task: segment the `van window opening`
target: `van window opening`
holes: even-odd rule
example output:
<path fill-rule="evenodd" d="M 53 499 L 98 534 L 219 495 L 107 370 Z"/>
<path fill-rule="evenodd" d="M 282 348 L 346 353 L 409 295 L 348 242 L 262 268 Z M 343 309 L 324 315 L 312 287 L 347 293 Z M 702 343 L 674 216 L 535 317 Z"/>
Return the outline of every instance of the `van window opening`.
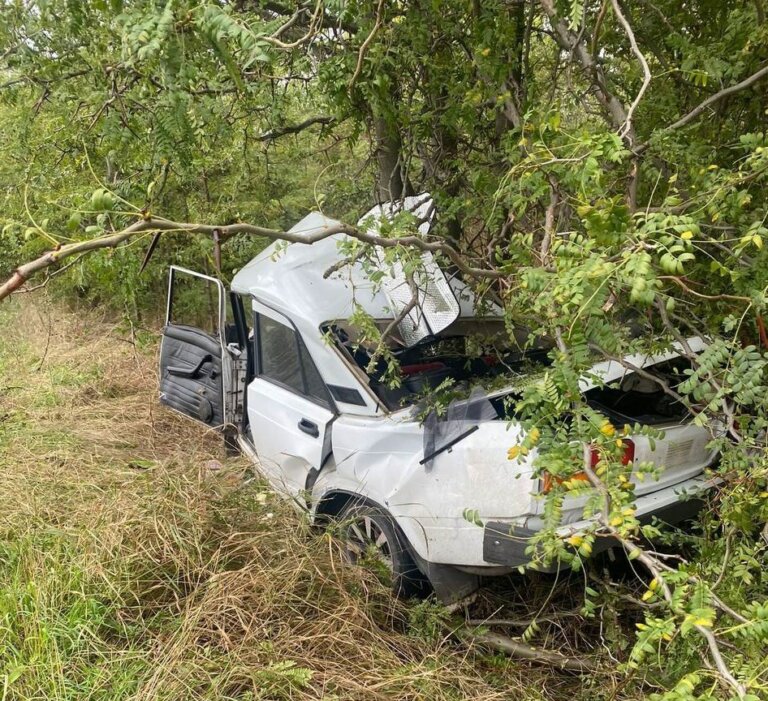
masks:
<path fill-rule="evenodd" d="M 358 331 L 345 321 L 331 322 L 323 326 L 323 331 L 330 336 L 345 356 L 366 375 L 370 388 L 390 411 L 413 405 L 422 397 L 440 387 L 449 385 L 452 393 L 468 393 L 474 385 L 492 385 L 506 378 L 526 375 L 551 363 L 548 353 L 552 346 L 540 339 L 533 339 L 527 331 L 516 332 L 511 338 L 502 319 L 472 319 L 462 318 L 438 334 L 407 348 L 395 334 L 386 339 L 387 346 L 399 364 L 399 387 L 391 387 L 386 378 L 387 362 L 382 358 L 377 359 L 373 368 L 368 371 L 375 348 L 360 341 Z M 377 326 L 382 332 L 392 320 L 377 320 Z"/>

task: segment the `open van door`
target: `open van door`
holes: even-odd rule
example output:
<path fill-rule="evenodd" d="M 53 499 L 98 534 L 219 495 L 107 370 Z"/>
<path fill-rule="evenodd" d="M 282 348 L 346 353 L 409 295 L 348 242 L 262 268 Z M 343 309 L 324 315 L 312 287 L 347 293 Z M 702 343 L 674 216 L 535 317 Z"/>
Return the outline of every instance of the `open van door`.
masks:
<path fill-rule="evenodd" d="M 165 326 L 163 330 L 160 358 L 160 399 L 161 403 L 210 427 L 221 428 L 231 422 L 232 408 L 227 406 L 227 397 L 232 375 L 231 359 L 227 349 L 226 328 L 226 293 L 223 284 L 217 279 L 175 266 L 170 267 L 168 297 Z"/>

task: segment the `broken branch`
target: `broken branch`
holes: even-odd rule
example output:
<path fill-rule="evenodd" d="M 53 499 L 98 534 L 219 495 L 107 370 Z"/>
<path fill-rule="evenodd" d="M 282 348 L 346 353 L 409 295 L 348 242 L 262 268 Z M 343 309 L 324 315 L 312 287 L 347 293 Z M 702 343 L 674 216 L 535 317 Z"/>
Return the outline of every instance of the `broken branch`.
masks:
<path fill-rule="evenodd" d="M 468 635 L 476 642 L 503 652 L 515 658 L 527 660 L 533 663 L 546 665 L 569 671 L 583 673 L 595 671 L 596 667 L 592 662 L 582 658 L 568 657 L 555 652 L 536 648 L 503 635 L 491 632 L 482 632 L 475 629 L 465 629 Z"/>
<path fill-rule="evenodd" d="M 333 224 L 311 235 L 281 231 L 244 223 L 221 225 L 179 222 L 157 217 L 148 216 L 119 231 L 106 236 L 62 245 L 17 268 L 9 279 L 0 286 L 0 300 L 4 299 L 22 287 L 31 276 L 57 264 L 70 256 L 106 248 L 115 248 L 134 236 L 148 232 L 174 232 L 212 236 L 218 231 L 222 242 L 234 236 L 243 234 L 296 243 L 311 244 L 336 234 L 345 234 L 369 245 L 385 247 L 412 247 L 426 252 L 441 253 L 450 259 L 453 264 L 466 275 L 481 278 L 499 279 L 504 275 L 499 271 L 469 266 L 457 249 L 442 241 L 429 241 L 417 235 L 388 238 L 343 224 Z"/>

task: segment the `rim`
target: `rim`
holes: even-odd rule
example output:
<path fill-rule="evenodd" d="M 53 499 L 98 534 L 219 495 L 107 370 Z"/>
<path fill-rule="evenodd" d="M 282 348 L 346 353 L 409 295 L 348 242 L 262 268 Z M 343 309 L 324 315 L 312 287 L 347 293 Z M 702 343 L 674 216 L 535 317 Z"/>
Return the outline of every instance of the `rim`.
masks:
<path fill-rule="evenodd" d="M 393 564 L 390 544 L 386 534 L 374 520 L 373 518 L 367 515 L 362 515 L 353 518 L 349 523 L 346 530 L 346 542 L 348 557 L 353 564 L 361 564 L 372 559 L 385 565 L 389 572 L 393 572 Z"/>

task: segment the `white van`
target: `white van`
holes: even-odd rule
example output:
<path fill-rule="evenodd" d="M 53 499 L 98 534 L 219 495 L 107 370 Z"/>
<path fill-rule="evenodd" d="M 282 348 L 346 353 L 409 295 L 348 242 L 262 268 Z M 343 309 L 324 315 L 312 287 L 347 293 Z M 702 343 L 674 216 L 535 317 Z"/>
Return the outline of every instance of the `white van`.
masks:
<path fill-rule="evenodd" d="M 547 347 L 513 348 L 500 317 L 489 310 L 478 316 L 471 293 L 459 279 L 449 280 L 425 257 L 429 280 L 417 307 L 404 316 L 405 298 L 396 278 L 374 284 L 359 262 L 340 267 L 342 235 L 334 235 L 311 244 L 272 244 L 235 275 L 229 291 L 216 279 L 176 267 L 171 268 L 166 324 L 163 334 L 160 367 L 160 402 L 208 426 L 220 428 L 249 457 L 275 488 L 306 508 L 315 522 L 341 519 L 351 561 L 375 553 L 390 568 L 396 590 L 410 594 L 431 586 L 444 601 L 456 600 L 477 588 L 480 577 L 504 574 L 530 562 L 529 539 L 542 527 L 543 481 L 533 475 L 534 451 L 521 462 L 508 460 L 508 449 L 522 440 L 522 428 L 509 413 L 505 397 L 513 396 L 514 386 L 494 392 L 477 392 L 450 407 L 447 419 L 420 416 L 419 401 L 448 377 L 465 389 L 506 372 L 548 363 Z M 637 517 L 677 521 L 689 515 L 695 502 L 684 497 L 708 487 L 704 469 L 716 459 L 707 430 L 691 423 L 685 408 L 671 400 L 651 381 L 636 377 L 617 362 L 597 364 L 591 373 L 607 383 L 582 382 L 591 404 L 617 423 L 652 424 L 665 432 L 653 446 L 643 435 L 627 440 L 626 461 L 652 461 L 662 468 L 656 481 L 637 482 Z M 400 388 L 393 389 L 381 379 L 381 370 L 348 321 L 358 307 L 385 330 L 400 314 L 403 318 L 387 341 L 399 362 Z M 662 357 L 629 359 L 674 383 L 682 359 L 672 353 Z M 315 211 L 290 230 L 310 237 L 338 223 Z M 565 509 L 563 537 L 586 527 L 579 502 Z M 477 336 L 493 340 L 492 350 L 477 352 Z M 464 518 L 467 508 L 480 515 L 482 527 Z M 206 288 L 205 294 L 187 292 L 194 285 Z"/>

